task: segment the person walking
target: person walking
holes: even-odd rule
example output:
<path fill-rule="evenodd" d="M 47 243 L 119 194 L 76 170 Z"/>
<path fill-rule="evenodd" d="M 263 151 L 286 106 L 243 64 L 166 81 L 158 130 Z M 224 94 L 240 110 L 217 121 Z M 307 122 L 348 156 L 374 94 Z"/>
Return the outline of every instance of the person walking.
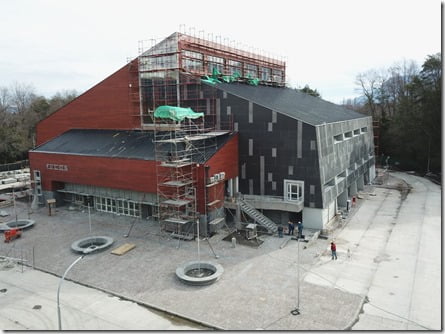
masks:
<path fill-rule="evenodd" d="M 334 241 L 331 241 L 331 249 L 332 259 L 333 261 L 335 257 L 335 260 L 337 260 L 336 247 L 336 243 L 335 245 Z"/>
<path fill-rule="evenodd" d="M 288 224 L 288 235 L 294 235 L 294 223 L 291 221 L 289 221 Z"/>

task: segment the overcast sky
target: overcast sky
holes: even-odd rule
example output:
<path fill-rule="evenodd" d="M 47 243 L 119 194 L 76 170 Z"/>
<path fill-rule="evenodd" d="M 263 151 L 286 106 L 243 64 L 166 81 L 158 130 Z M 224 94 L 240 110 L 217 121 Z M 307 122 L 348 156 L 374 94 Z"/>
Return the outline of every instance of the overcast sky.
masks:
<path fill-rule="evenodd" d="M 128 58 L 138 56 L 138 40 L 161 39 L 180 29 L 183 24 L 187 32 L 198 34 L 202 29 L 206 37 L 210 34 L 256 48 L 284 58 L 287 63 L 287 80 L 292 87 L 302 87 L 307 84 L 321 93 L 324 99 L 340 104 L 343 99 L 357 96 L 355 78 L 358 73 L 373 69 L 385 68 L 404 60 L 415 60 L 420 67 L 427 55 L 441 52 L 441 0 L 375 0 L 371 1 L 353 0 L 349 1 L 329 0 L 260 1 L 226 0 L 215 1 L 205 0 L 152 0 L 148 1 L 124 0 L 0 0 L 0 86 L 9 86 L 14 82 L 32 84 L 38 93 L 49 97 L 58 91 L 74 89 L 81 93 L 90 88 L 126 64 Z"/>

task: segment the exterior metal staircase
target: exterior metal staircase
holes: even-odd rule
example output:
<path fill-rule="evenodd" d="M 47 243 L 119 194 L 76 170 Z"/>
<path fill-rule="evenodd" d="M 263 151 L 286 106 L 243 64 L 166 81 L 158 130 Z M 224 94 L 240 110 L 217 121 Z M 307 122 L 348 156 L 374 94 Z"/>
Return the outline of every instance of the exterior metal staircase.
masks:
<path fill-rule="evenodd" d="M 278 232 L 277 231 L 277 226 L 274 222 L 257 210 L 251 205 L 245 201 L 239 198 L 238 201 L 241 210 L 244 212 L 253 219 L 257 223 L 266 228 L 269 232 L 274 233 Z"/>

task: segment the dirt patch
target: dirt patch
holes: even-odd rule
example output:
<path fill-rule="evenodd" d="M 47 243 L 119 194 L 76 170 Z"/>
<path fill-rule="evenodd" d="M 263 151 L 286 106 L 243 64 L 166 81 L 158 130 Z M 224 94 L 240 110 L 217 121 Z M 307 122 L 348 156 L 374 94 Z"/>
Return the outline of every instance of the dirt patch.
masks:
<path fill-rule="evenodd" d="M 247 235 L 246 237 L 247 232 L 243 230 L 238 230 L 240 231 L 235 231 L 231 233 L 221 240 L 232 242 L 232 238 L 235 238 L 237 243 L 243 245 L 256 248 L 260 246 L 263 242 L 264 241 L 257 238 L 259 237 L 251 239 L 247 239 Z"/>

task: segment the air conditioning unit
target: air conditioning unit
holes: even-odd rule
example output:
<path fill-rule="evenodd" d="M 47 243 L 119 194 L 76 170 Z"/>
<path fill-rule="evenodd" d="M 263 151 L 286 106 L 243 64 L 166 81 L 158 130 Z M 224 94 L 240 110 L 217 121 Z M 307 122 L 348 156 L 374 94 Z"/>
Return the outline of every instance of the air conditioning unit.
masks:
<path fill-rule="evenodd" d="M 220 175 L 219 174 L 215 174 L 214 177 L 215 181 L 219 181 L 220 179 Z"/>
<path fill-rule="evenodd" d="M 215 178 L 213 176 L 209 178 L 209 179 L 210 183 L 209 181 L 210 184 L 215 182 Z"/>
<path fill-rule="evenodd" d="M 225 178 L 225 172 L 220 172 L 219 175 L 220 180 L 224 180 Z"/>

